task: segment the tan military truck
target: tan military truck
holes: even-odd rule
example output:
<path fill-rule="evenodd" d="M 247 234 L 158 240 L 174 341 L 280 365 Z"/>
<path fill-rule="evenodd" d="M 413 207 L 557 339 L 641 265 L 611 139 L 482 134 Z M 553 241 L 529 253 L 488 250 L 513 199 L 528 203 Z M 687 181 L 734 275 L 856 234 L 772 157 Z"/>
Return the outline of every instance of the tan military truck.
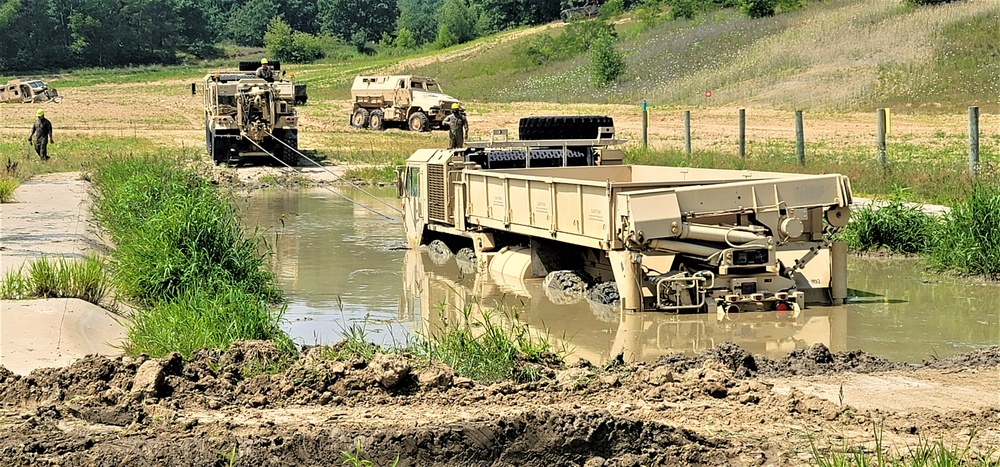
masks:
<path fill-rule="evenodd" d="M 54 88 L 50 88 L 47 84 L 40 80 L 11 80 L 4 85 L 0 90 L 0 102 L 11 103 L 41 103 L 50 101 L 57 103 L 61 102 L 62 98 Z"/>
<path fill-rule="evenodd" d="M 469 142 L 464 149 L 418 149 L 399 170 L 399 191 L 404 209 L 403 220 L 409 241 L 416 245 L 436 239 L 473 248 L 483 269 L 517 278 L 544 277 L 555 270 L 582 270 L 600 282 L 614 282 L 620 297 L 620 311 L 717 312 L 720 318 L 739 311 L 771 311 L 797 313 L 808 303 L 842 303 L 846 296 L 846 247 L 830 240 L 830 233 L 846 225 L 852 200 L 849 179 L 837 174 L 816 175 L 698 168 L 624 165 L 611 128 L 606 117 L 532 117 L 521 121 L 521 139 L 509 140 L 504 132 L 495 132 L 489 142 Z M 593 132 L 589 139 L 580 138 L 582 129 Z M 524 139 L 526 131 L 536 139 Z"/>
<path fill-rule="evenodd" d="M 270 64 L 275 71 L 275 78 L 273 83 L 257 77 L 254 72 L 261 62 L 240 62 L 239 71 L 217 72 L 206 75 L 203 80 L 206 141 L 206 149 L 216 164 L 236 164 L 248 157 L 258 158 L 265 162 L 278 162 L 294 166 L 299 162 L 297 116 L 295 108 L 295 84 L 282 78 L 279 62 L 273 60 Z"/>
<path fill-rule="evenodd" d="M 355 77 L 351 90 L 353 106 L 350 122 L 353 127 L 381 130 L 391 123 L 415 131 L 428 131 L 442 128 L 443 121 L 451 112 L 452 104 L 461 104 L 458 100 L 442 92 L 439 85 L 435 79 L 408 75 L 395 75 L 383 76 L 364 75 Z"/>

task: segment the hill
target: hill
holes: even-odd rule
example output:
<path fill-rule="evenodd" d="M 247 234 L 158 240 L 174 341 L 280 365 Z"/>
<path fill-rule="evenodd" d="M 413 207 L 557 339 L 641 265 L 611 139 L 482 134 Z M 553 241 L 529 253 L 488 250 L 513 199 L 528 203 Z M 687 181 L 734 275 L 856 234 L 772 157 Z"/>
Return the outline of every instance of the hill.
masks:
<path fill-rule="evenodd" d="M 597 87 L 588 82 L 588 54 L 537 63 L 525 54 L 542 35 L 558 36 L 567 30 L 559 24 L 508 33 L 463 47 L 476 53 L 456 53 L 457 48 L 401 68 L 408 73 L 437 76 L 451 93 L 468 99 L 489 102 L 538 101 L 592 103 L 633 103 L 645 99 L 653 104 L 751 106 L 791 109 L 850 111 L 884 106 L 948 112 L 978 104 L 986 111 L 997 109 L 1000 81 L 1000 1 L 971 0 L 931 7 L 910 7 L 897 0 L 835 0 L 813 4 L 802 10 L 763 19 L 750 19 L 733 10 L 724 10 L 687 20 L 642 21 L 630 16 L 615 22 L 618 49 L 626 56 L 627 73 L 609 87 Z M 711 102 L 704 96 L 711 89 Z"/>

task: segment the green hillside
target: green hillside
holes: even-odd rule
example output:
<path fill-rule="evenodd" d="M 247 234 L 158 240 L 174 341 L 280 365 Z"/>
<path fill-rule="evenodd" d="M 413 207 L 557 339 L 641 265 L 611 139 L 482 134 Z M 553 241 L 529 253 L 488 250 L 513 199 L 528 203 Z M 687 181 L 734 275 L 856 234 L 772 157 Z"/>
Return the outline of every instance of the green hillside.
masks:
<path fill-rule="evenodd" d="M 628 16 L 615 21 L 617 48 L 626 56 L 627 72 L 610 86 L 598 87 L 589 82 L 587 53 L 539 63 L 530 56 L 530 47 L 543 35 L 558 36 L 568 30 L 561 24 L 531 29 L 510 40 L 488 39 L 441 53 L 441 58 L 418 61 L 416 65 L 404 67 L 403 72 L 439 77 L 449 92 L 464 99 L 492 102 L 531 101 L 598 103 L 632 103 L 645 99 L 654 104 L 705 105 L 705 91 L 712 91 L 712 105 L 752 105 L 791 109 L 844 111 L 886 106 L 934 111 L 951 111 L 978 104 L 985 111 L 997 110 L 1000 93 L 1000 1 L 969 0 L 932 7 L 906 7 L 898 0 L 839 0 L 815 3 L 802 10 L 761 19 L 750 19 L 733 10 L 722 10 L 686 20 L 642 22 Z M 469 47 L 473 53 L 455 53 Z"/>

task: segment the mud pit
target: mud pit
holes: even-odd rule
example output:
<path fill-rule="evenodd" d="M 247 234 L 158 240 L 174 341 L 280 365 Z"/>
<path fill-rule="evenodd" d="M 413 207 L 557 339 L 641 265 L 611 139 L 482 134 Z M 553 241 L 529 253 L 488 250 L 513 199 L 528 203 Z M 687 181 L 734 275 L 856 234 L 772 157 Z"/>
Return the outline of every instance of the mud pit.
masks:
<path fill-rule="evenodd" d="M 612 364 L 600 369 L 580 361 L 565 369 L 538 367 L 543 382 L 475 384 L 438 365 L 421 369 L 403 355 L 378 356 L 373 360 L 334 361 L 322 358 L 322 348 L 308 349 L 298 358 L 283 356 L 268 342 L 241 342 L 224 353 L 203 351 L 187 362 L 176 356 L 160 359 L 90 356 L 62 369 L 39 369 L 24 378 L 0 369 L 0 456 L 9 465 L 230 465 L 311 465 L 338 465 L 358 441 L 362 457 L 387 466 L 399 455 L 399 465 L 485 466 L 558 465 L 614 466 L 665 465 L 799 465 L 810 462 L 810 437 L 821 447 L 871 443 L 873 427 L 881 427 L 884 445 L 899 449 L 925 438 L 963 446 L 975 429 L 974 448 L 1000 444 L 1000 404 L 997 398 L 1000 347 L 917 366 L 904 366 L 856 352 L 832 354 L 820 345 L 776 361 L 753 356 L 731 343 L 695 356 L 670 356 L 653 365 Z M 824 398 L 815 381 L 802 374 L 820 374 L 841 384 L 846 400 Z M 938 390 L 948 383 L 951 395 L 958 386 L 979 397 L 971 401 L 960 394 L 948 404 L 904 404 L 908 401 L 950 400 Z M 287 370 L 274 375 L 254 375 L 265 363 L 292 359 Z M 870 400 L 891 401 L 896 395 L 898 404 L 871 405 Z M 852 398 L 860 390 L 868 400 Z"/>

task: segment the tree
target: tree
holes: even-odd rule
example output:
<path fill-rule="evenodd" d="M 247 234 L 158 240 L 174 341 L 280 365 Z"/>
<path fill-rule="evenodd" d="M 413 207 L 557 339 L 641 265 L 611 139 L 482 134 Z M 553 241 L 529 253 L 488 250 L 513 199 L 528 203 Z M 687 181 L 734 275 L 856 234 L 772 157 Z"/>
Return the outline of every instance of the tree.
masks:
<path fill-rule="evenodd" d="M 433 42 L 438 31 L 438 21 L 436 14 L 441 6 L 441 0 L 397 0 L 399 15 L 396 22 L 396 34 L 398 38 L 403 30 L 408 30 L 417 44 Z"/>
<path fill-rule="evenodd" d="M 470 41 L 477 37 L 475 29 L 476 19 L 465 0 L 445 0 L 438 13 L 439 22 L 437 38 L 435 44 L 440 47 L 445 47 Z"/>
<path fill-rule="evenodd" d="M 595 85 L 602 86 L 606 85 L 623 75 L 626 69 L 626 65 L 623 54 L 614 49 L 614 37 L 610 34 L 604 33 L 595 37 L 591 43 L 590 56 L 591 80 Z"/>
<path fill-rule="evenodd" d="M 275 17 L 269 23 L 263 38 L 268 55 L 283 61 L 291 61 L 294 49 L 293 33 L 293 29 L 279 17 Z"/>
<path fill-rule="evenodd" d="M 379 39 L 383 33 L 395 31 L 396 27 L 396 19 L 398 15 L 395 0 L 317 0 L 320 30 L 342 40 L 353 44 L 361 49 L 367 42 Z"/>
<path fill-rule="evenodd" d="M 272 18 L 278 16 L 278 10 L 277 5 L 269 0 L 248 0 L 246 3 L 232 11 L 226 22 L 227 36 L 240 45 L 259 47 L 264 45 L 263 37 L 268 25 Z"/>

